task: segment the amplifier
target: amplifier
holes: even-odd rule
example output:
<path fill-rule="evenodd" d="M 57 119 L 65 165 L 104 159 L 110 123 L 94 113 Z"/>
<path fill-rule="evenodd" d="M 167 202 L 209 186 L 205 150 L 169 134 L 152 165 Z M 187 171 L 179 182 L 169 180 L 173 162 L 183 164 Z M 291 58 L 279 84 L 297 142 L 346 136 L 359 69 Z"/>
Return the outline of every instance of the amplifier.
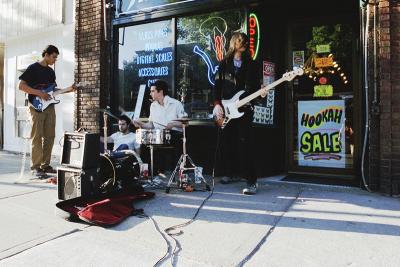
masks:
<path fill-rule="evenodd" d="M 61 158 L 61 165 L 72 167 L 85 169 L 90 168 L 97 168 L 99 163 L 100 151 L 100 138 L 99 134 L 95 133 L 79 132 L 65 132 L 64 137 Z"/>
<path fill-rule="evenodd" d="M 66 167 L 58 167 L 57 170 L 58 199 L 62 200 L 66 200 L 74 198 L 83 196 L 83 197 L 95 195 L 98 187 L 95 183 L 98 183 L 98 170 L 94 168 L 92 169 L 86 169 L 84 170 Z"/>

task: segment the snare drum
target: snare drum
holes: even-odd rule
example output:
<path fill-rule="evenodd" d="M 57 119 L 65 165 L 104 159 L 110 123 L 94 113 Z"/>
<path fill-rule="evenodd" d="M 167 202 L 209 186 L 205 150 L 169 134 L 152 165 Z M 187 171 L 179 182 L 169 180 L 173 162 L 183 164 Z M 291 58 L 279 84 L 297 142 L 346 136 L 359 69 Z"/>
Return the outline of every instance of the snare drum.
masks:
<path fill-rule="evenodd" d="M 136 141 L 138 144 L 151 145 L 161 145 L 170 144 L 171 139 L 171 135 L 170 130 L 162 129 L 137 129 L 136 132 Z"/>

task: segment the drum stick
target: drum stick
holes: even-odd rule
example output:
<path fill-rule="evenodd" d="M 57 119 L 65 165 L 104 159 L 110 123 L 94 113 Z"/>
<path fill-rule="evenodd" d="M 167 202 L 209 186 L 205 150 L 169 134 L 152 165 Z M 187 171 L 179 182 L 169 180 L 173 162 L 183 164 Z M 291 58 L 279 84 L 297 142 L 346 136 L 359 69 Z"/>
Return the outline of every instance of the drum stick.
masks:
<path fill-rule="evenodd" d="M 166 125 L 153 121 L 151 122 L 159 125 L 165 128 L 166 128 Z M 123 113 L 127 112 L 121 107 L 119 107 L 119 110 Z M 134 121 L 133 119 L 129 117 L 130 121 L 130 123 L 134 125 Z"/>

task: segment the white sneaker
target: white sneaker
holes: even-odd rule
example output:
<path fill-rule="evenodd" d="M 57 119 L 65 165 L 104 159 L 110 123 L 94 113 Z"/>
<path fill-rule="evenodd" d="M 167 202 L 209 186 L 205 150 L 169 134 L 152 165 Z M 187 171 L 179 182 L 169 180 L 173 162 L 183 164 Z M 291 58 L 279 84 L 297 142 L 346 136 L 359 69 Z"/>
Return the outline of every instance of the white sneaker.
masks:
<path fill-rule="evenodd" d="M 248 195 L 255 195 L 257 192 L 257 183 L 249 185 L 247 185 L 242 191 L 243 194 Z"/>

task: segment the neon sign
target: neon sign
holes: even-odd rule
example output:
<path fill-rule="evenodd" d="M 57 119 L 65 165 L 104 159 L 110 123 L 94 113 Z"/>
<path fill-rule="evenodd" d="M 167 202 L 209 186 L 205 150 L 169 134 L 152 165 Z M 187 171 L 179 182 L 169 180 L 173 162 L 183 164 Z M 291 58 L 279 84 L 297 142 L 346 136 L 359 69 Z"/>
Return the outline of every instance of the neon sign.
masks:
<path fill-rule="evenodd" d="M 225 55 L 226 51 L 225 49 L 226 39 L 225 35 L 227 31 L 228 26 L 226 20 L 220 17 L 210 17 L 202 22 L 199 29 L 200 34 L 204 36 L 209 43 L 211 43 L 212 48 L 218 61 L 221 61 Z"/>
<path fill-rule="evenodd" d="M 249 34 L 250 44 L 249 46 L 250 54 L 253 60 L 257 58 L 259 47 L 260 37 L 259 22 L 257 17 L 254 13 L 250 13 L 249 18 Z"/>
<path fill-rule="evenodd" d="M 196 45 L 195 45 L 193 49 L 193 52 L 201 57 L 206 64 L 208 68 L 208 70 L 207 74 L 209 82 L 213 85 L 215 85 L 214 78 L 214 76 L 218 69 L 218 66 L 215 66 L 214 68 L 213 64 L 210 59 L 209 56 Z"/>

